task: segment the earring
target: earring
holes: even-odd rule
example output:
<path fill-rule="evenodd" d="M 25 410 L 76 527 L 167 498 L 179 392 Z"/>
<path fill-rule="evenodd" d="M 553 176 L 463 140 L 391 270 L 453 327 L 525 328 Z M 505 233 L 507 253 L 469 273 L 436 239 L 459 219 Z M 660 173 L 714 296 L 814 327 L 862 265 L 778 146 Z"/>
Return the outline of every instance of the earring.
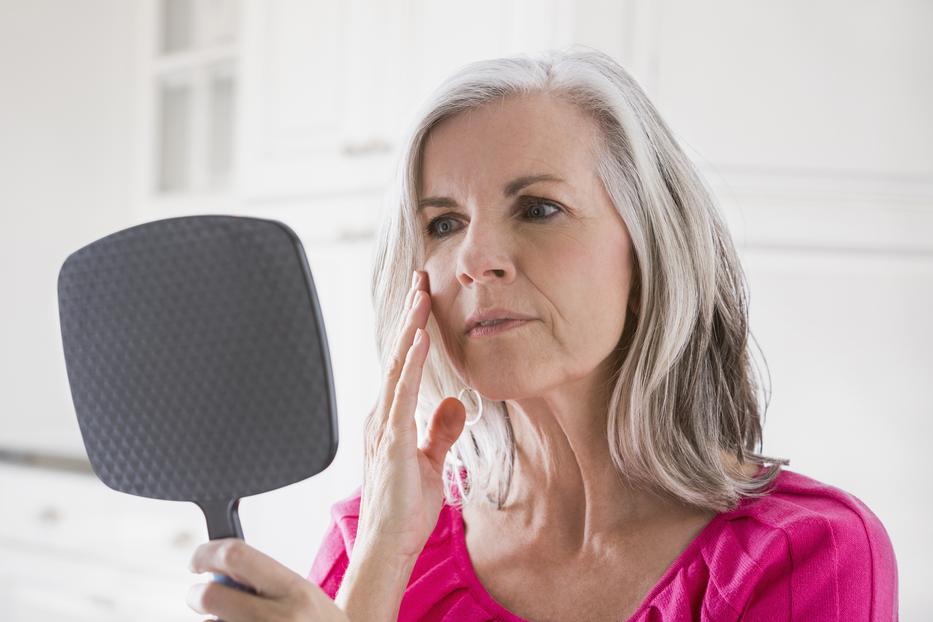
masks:
<path fill-rule="evenodd" d="M 467 390 L 471 391 L 476 394 L 476 398 L 478 405 L 478 414 L 474 420 L 467 419 L 464 425 L 471 426 L 480 421 L 482 417 L 483 413 L 483 402 L 481 397 L 479 393 L 475 389 L 469 388 L 465 388 L 460 391 L 458 395 L 458 399 L 463 403 L 463 395 Z"/>

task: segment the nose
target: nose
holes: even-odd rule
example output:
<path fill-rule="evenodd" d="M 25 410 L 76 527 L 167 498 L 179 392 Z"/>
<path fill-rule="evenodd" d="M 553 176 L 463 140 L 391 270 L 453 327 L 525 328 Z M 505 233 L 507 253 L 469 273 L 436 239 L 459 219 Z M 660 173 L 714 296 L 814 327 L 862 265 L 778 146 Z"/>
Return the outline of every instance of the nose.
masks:
<path fill-rule="evenodd" d="M 509 236 L 505 232 L 496 231 L 494 226 L 486 225 L 474 218 L 467 227 L 467 231 L 458 250 L 458 260 L 457 277 L 462 286 L 468 287 L 476 283 L 489 284 L 507 284 L 514 280 L 515 272 L 514 262 L 511 257 Z"/>

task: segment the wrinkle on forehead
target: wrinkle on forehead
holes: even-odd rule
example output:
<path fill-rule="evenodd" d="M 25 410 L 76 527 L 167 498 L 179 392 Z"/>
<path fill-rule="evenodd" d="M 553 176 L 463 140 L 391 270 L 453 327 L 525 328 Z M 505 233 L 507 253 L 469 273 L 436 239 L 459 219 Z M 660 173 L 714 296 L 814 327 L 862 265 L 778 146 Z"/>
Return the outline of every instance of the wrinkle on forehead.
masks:
<path fill-rule="evenodd" d="M 549 173 L 567 180 L 572 187 L 574 180 L 590 180 L 593 176 L 599 136 L 598 126 L 592 116 L 573 103 L 552 95 L 536 93 L 529 96 L 508 96 L 459 112 L 445 119 L 432 128 L 424 140 L 419 175 L 419 197 L 444 195 L 448 197 L 454 188 L 473 200 L 476 188 L 494 187 L 498 196 L 500 186 L 510 179 L 523 175 Z M 472 157 L 465 159 L 455 157 L 448 133 L 454 122 L 456 135 L 465 134 L 464 151 L 472 152 Z M 494 151 L 498 156 L 494 165 L 485 165 L 479 158 L 484 151 Z M 429 150 L 435 155 L 440 147 L 443 151 L 442 157 L 450 155 L 440 168 L 435 163 L 438 156 L 426 157 Z M 527 114 L 527 107 L 537 101 L 545 104 L 533 117 Z M 443 186 L 429 188 L 429 181 L 436 185 L 439 172 Z M 488 140 L 493 146 L 484 148 L 477 140 Z M 485 129 L 471 132 L 482 122 Z M 540 131 L 540 125 L 544 125 L 548 131 Z M 509 110 L 500 115 L 508 104 Z M 517 128 L 510 133 L 507 128 Z"/>

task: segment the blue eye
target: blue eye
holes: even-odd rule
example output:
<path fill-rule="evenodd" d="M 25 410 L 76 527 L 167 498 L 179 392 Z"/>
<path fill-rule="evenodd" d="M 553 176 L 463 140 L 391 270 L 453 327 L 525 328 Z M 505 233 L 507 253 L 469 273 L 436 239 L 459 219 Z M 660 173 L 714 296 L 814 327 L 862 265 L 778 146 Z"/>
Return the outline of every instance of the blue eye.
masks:
<path fill-rule="evenodd" d="M 445 216 L 441 216 L 434 219 L 427 225 L 426 230 L 429 236 L 438 238 L 446 236 L 452 225 L 445 225 L 446 221 L 454 219 Z"/>
<path fill-rule="evenodd" d="M 554 202 L 540 199 L 532 198 L 524 202 L 525 207 L 524 214 L 533 214 L 530 220 L 548 220 L 558 213 L 563 209 Z M 445 238 L 452 230 L 452 225 L 443 225 L 447 221 L 453 221 L 457 219 L 447 215 L 442 215 L 431 220 L 425 227 L 425 231 L 429 237 L 436 238 Z M 544 215 L 545 207 L 549 207 L 553 210 L 548 214 Z"/>

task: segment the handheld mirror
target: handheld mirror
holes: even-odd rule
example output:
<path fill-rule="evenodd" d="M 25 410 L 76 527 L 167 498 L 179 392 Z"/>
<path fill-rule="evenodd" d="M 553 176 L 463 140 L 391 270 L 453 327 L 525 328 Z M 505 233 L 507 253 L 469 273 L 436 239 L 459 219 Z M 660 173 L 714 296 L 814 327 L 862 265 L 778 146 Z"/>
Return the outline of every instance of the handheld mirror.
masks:
<path fill-rule="evenodd" d="M 197 503 L 206 517 L 209 539 L 244 537 L 237 512 L 240 498 L 283 487 L 324 471 L 336 456 L 338 432 L 332 372 L 323 321 L 310 269 L 300 240 L 290 228 L 277 221 L 245 217 L 210 215 L 164 219 L 135 226 L 106 236 L 69 255 L 58 276 L 59 315 L 68 380 L 83 441 L 94 472 L 110 488 L 137 496 Z M 253 590 L 219 574 L 214 579 L 247 592 Z"/>

